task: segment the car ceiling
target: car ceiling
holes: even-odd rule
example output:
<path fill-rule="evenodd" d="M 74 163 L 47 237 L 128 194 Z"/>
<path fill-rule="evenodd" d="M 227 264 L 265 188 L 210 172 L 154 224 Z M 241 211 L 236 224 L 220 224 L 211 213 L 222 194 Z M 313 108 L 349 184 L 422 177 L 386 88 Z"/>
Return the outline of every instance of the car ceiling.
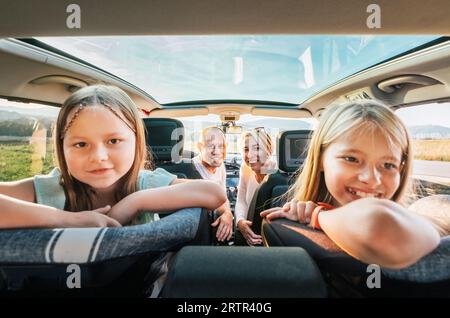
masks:
<path fill-rule="evenodd" d="M 80 30 L 72 30 L 65 27 L 66 7 L 70 2 L 65 1 L 43 0 L 33 5 L 27 0 L 2 1 L 2 10 L 0 22 L 0 37 L 63 36 L 88 35 L 200 34 L 366 34 L 375 32 L 366 27 L 365 23 L 368 15 L 367 8 L 368 4 L 376 3 L 381 7 L 382 21 L 382 28 L 375 31 L 379 34 L 450 34 L 450 7 L 447 0 L 377 0 L 342 0 L 338 1 L 320 0 L 226 0 L 191 0 L 187 1 L 171 0 L 136 0 L 132 1 L 102 0 L 79 0 L 74 2 L 81 6 L 82 26 Z M 123 14 L 129 12 L 133 14 Z"/>
<path fill-rule="evenodd" d="M 65 24 L 67 2 L 40 1 L 38 5 L 32 5 L 26 0 L 3 1 L 0 16 L 0 37 L 115 35 L 186 34 L 409 34 L 450 34 L 450 7 L 447 0 L 417 1 L 376 1 L 382 9 L 382 28 L 375 31 L 368 29 L 365 24 L 368 14 L 365 8 L 374 1 L 354 0 L 339 1 L 309 0 L 305 1 L 287 0 L 270 1 L 262 0 L 204 0 L 178 1 L 170 0 L 125 2 L 121 1 L 77 1 L 82 11 L 82 28 L 77 30 L 68 29 Z M 443 43 L 425 53 L 413 53 L 414 57 L 401 58 L 386 64 L 354 75 L 313 96 L 302 105 L 291 107 L 286 106 L 262 107 L 256 104 L 230 103 L 199 105 L 191 107 L 164 109 L 145 92 L 109 74 L 47 52 L 31 50 L 29 45 L 13 40 L 0 42 L 0 67 L 4 75 L 0 80 L 0 96 L 24 100 L 37 101 L 58 105 L 71 93 L 72 84 L 102 82 L 118 85 L 127 91 L 141 108 L 151 112 L 151 116 L 170 117 L 232 113 L 287 117 L 307 117 L 318 114 L 324 107 L 333 102 L 364 96 L 380 99 L 395 107 L 433 100 L 449 100 L 450 93 L 450 43 Z M 392 93 L 379 89 L 380 84 L 388 80 L 398 84 Z M 122 12 L 133 12 L 129 16 Z"/>

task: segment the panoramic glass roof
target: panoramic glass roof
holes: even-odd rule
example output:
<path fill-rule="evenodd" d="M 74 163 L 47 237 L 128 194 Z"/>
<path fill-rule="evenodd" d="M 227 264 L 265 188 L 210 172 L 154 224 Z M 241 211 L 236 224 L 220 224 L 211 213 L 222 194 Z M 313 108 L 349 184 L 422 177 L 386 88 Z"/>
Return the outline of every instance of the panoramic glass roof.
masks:
<path fill-rule="evenodd" d="M 144 36 L 122 37 L 70 37 L 36 38 L 45 43 L 107 71 L 137 86 L 145 91 L 161 104 L 199 100 L 254 100 L 284 102 L 299 104 L 317 92 L 344 78 L 361 70 L 438 38 L 434 36 L 388 36 L 359 35 L 346 36 L 314 35 L 276 36 L 269 36 Z"/>

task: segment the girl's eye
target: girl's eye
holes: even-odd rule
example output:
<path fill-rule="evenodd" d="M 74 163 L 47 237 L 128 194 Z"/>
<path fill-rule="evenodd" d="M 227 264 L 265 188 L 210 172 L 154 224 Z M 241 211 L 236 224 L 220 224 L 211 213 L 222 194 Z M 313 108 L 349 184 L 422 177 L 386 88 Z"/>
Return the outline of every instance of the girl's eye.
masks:
<path fill-rule="evenodd" d="M 345 161 L 357 163 L 358 161 L 355 157 L 349 156 L 345 156 L 347 157 L 343 157 Z"/>
<path fill-rule="evenodd" d="M 85 142 L 79 142 L 74 145 L 76 148 L 82 148 L 86 147 L 87 143 Z"/>
<path fill-rule="evenodd" d="M 392 170 L 397 168 L 398 167 L 394 164 L 390 163 L 384 163 L 384 168 L 388 170 Z"/>
<path fill-rule="evenodd" d="M 110 138 L 109 143 L 114 145 L 116 144 L 118 144 L 122 141 L 120 139 L 114 138 L 112 139 L 111 140 Z"/>

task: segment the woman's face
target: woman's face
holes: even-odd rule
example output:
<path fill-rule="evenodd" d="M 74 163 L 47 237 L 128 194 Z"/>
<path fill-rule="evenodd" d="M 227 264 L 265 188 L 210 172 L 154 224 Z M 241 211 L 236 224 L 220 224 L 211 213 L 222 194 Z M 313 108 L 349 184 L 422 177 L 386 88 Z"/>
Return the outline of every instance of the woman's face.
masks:
<path fill-rule="evenodd" d="M 244 152 L 244 160 L 247 165 L 251 167 L 252 170 L 256 173 L 262 174 L 266 174 L 266 172 L 262 171 L 264 165 L 268 159 L 270 154 L 268 152 L 262 140 L 257 141 L 253 136 L 249 135 L 245 137 Z"/>
<path fill-rule="evenodd" d="M 107 108 L 101 105 L 99 106 L 90 106 L 80 111 L 78 115 L 66 132 L 63 142 L 64 154 L 69 173 L 78 180 L 96 189 L 109 190 L 116 185 L 117 181 L 129 171 L 134 161 L 135 155 L 135 148 L 136 138 L 134 133 L 127 125 Z"/>
<path fill-rule="evenodd" d="M 324 152 L 322 158 L 322 167 L 324 174 L 326 186 L 333 199 L 333 203 L 337 206 L 341 206 L 358 199 L 368 197 L 391 199 L 399 187 L 400 183 L 401 162 L 402 152 L 400 147 L 389 143 L 386 139 L 379 131 L 375 130 L 374 133 L 358 134 L 356 135 L 349 132 L 340 137 L 329 145 Z"/>

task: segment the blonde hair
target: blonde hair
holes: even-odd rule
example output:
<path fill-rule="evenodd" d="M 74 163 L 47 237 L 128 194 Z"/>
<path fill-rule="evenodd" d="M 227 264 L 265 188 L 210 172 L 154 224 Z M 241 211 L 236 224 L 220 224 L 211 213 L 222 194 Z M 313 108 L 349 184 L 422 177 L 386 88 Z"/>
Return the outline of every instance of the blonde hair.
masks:
<path fill-rule="evenodd" d="M 103 105 L 118 117 L 134 131 L 136 138 L 135 155 L 133 164 L 129 171 L 123 176 L 121 186 L 116 190 L 115 199 L 118 201 L 137 190 L 137 182 L 140 170 L 152 167 L 152 158 L 147 149 L 145 140 L 146 132 L 138 110 L 135 104 L 132 100 L 124 91 L 117 87 L 104 85 L 94 85 L 82 88 L 71 95 L 63 104 L 60 111 L 56 122 L 54 136 L 54 145 L 56 161 L 61 173 L 61 183 L 65 191 L 67 199 L 65 209 L 69 211 L 80 211 L 93 209 L 92 199 L 93 189 L 87 185 L 73 178 L 69 173 L 63 147 L 63 141 L 66 131 L 75 120 L 79 113 L 86 107 L 90 107 L 98 105 Z M 72 113 L 70 121 L 67 120 Z"/>
<path fill-rule="evenodd" d="M 372 133 L 380 131 L 389 143 L 398 145 L 401 149 L 402 153 L 400 172 L 400 183 L 398 188 L 391 200 L 401 203 L 410 188 L 409 178 L 411 174 L 413 156 L 410 139 L 405 126 L 392 110 L 379 102 L 375 101 L 360 101 L 362 102 L 350 103 L 342 105 L 333 105 L 324 110 L 319 122 L 317 129 L 313 133 L 307 156 L 299 176 L 288 192 L 287 197 L 305 201 L 322 202 L 331 203 L 331 196 L 327 190 L 323 174 L 321 171 L 321 163 L 323 154 L 327 147 L 341 136 L 349 132 L 354 132 L 365 133 L 370 130 Z"/>
<path fill-rule="evenodd" d="M 450 235 L 450 195 L 431 195 L 418 200 L 408 207 L 409 210 L 413 211 L 431 221 L 439 233 L 441 237 Z"/>
<path fill-rule="evenodd" d="M 245 145 L 245 139 L 250 136 L 254 138 L 258 145 L 262 145 L 266 151 L 269 155 L 272 154 L 273 150 L 273 142 L 271 136 L 262 128 L 254 128 L 243 133 L 241 141 L 241 148 L 244 149 Z"/>

